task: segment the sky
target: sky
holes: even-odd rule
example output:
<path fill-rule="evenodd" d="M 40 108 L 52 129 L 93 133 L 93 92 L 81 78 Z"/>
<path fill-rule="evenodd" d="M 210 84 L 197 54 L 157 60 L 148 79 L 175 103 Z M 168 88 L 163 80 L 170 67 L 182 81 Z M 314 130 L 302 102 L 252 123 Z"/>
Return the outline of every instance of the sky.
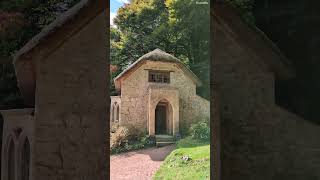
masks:
<path fill-rule="evenodd" d="M 114 25 L 113 22 L 113 20 L 116 15 L 118 9 L 126 3 L 129 3 L 129 0 L 110 0 L 110 25 Z"/>

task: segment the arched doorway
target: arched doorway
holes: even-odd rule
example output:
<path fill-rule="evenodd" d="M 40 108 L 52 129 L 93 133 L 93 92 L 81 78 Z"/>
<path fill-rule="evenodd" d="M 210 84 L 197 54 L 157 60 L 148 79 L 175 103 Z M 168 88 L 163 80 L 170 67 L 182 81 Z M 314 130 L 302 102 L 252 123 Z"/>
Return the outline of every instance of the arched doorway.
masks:
<path fill-rule="evenodd" d="M 156 135 L 165 134 L 172 134 L 172 108 L 169 102 L 165 100 L 161 100 L 157 105 L 155 109 L 155 133 Z"/>
<path fill-rule="evenodd" d="M 150 87 L 149 92 L 148 105 L 149 103 L 148 110 L 148 120 L 147 125 L 148 129 L 148 133 L 150 136 L 154 136 L 158 134 L 166 127 L 166 131 L 165 135 L 175 135 L 179 133 L 179 94 L 177 89 L 170 89 L 154 87 Z M 167 123 L 162 125 L 158 123 Z M 161 108 L 160 106 L 166 106 L 164 107 Z"/>

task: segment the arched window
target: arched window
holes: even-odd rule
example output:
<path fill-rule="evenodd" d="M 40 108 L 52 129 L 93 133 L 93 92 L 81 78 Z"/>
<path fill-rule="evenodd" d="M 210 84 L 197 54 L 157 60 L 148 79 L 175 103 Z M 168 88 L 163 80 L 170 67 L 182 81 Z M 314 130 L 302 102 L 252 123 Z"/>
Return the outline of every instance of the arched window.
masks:
<path fill-rule="evenodd" d="M 116 121 L 119 121 L 119 105 L 117 105 L 116 108 Z"/>
<path fill-rule="evenodd" d="M 29 180 L 30 163 L 30 144 L 28 138 L 26 138 L 23 145 L 21 157 L 21 180 Z"/>
<path fill-rule="evenodd" d="M 7 170 L 8 180 L 15 180 L 15 145 L 13 139 L 10 139 L 8 149 L 8 157 L 7 155 L 8 159 L 6 160 L 8 160 L 7 165 Z"/>
<path fill-rule="evenodd" d="M 110 119 L 112 123 L 114 120 L 114 105 L 112 105 L 111 107 L 111 111 L 110 114 L 111 112 Z"/>
<path fill-rule="evenodd" d="M 116 115 L 117 117 L 116 112 L 117 102 L 115 102 L 112 106 L 111 115 L 111 119 L 113 123 L 115 120 L 117 120 L 117 119 Z"/>

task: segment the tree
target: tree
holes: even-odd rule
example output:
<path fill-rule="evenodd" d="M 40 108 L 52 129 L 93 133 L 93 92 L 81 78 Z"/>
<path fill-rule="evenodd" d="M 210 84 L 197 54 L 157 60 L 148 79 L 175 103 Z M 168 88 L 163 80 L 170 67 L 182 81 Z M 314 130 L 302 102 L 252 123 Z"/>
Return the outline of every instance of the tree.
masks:
<path fill-rule="evenodd" d="M 203 82 L 203 86 L 199 90 L 199 94 L 203 95 L 204 97 L 209 98 L 210 88 L 210 78 L 209 74 L 210 56 L 209 44 L 210 36 L 210 9 L 208 4 L 200 4 L 195 0 L 189 0 L 185 1 L 181 0 L 167 0 L 166 3 L 168 7 L 170 14 L 170 24 L 172 28 L 172 32 L 174 32 L 177 34 L 176 39 L 177 39 L 176 44 L 181 47 L 180 51 L 187 57 L 189 62 L 190 68 Z"/>
<path fill-rule="evenodd" d="M 7 59 L 12 60 L 12 55 L 34 36 L 41 31 L 42 28 L 50 23 L 60 14 L 64 12 L 80 0 L 50 0 L 46 1 L 42 0 L 6 0 L 0 2 L 0 59 Z M 19 108 L 23 107 L 23 101 L 18 89 L 13 64 L 10 62 L 0 62 L 0 109 L 15 108 Z"/>
<path fill-rule="evenodd" d="M 111 54 L 112 63 L 119 65 L 121 70 L 138 59 L 142 55 L 157 48 L 159 48 L 167 52 L 171 52 L 184 63 L 192 69 L 199 78 L 203 81 L 205 86 L 200 90 L 200 94 L 209 97 L 209 40 L 210 34 L 209 20 L 210 16 L 209 11 L 209 5 L 198 5 L 195 0 L 190 0 L 186 1 L 180 0 L 133 0 L 130 4 L 126 4 L 124 7 L 120 8 L 114 22 L 118 30 L 111 29 L 112 36 L 118 38 L 110 40 L 111 46 Z M 118 33 L 120 36 L 113 36 Z"/>

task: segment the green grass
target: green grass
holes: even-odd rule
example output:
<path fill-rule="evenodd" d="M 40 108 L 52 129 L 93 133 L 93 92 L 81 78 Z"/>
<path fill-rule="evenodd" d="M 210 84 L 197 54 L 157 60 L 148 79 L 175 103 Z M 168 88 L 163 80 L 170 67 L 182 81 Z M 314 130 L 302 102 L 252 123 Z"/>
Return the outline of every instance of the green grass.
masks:
<path fill-rule="evenodd" d="M 201 142 L 197 140 L 192 139 L 190 136 L 186 138 L 181 140 L 177 143 L 177 147 L 165 160 L 153 178 L 155 180 L 203 180 L 210 179 L 210 142 Z M 192 159 L 190 159 L 187 161 L 182 160 L 182 156 L 187 156 Z"/>

